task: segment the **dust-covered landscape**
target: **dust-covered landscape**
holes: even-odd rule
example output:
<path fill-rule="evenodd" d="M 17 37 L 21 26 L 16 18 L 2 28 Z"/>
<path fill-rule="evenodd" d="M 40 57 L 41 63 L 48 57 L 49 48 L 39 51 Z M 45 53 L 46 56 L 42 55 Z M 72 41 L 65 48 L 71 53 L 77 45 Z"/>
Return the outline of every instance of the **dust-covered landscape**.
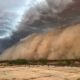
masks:
<path fill-rule="evenodd" d="M 80 67 L 68 67 L 66 66 L 62 67 L 56 66 L 58 67 L 52 66 L 45 66 L 35 65 L 37 66 L 29 65 L 24 65 L 22 66 L 0 66 L 0 80 L 80 80 Z"/>

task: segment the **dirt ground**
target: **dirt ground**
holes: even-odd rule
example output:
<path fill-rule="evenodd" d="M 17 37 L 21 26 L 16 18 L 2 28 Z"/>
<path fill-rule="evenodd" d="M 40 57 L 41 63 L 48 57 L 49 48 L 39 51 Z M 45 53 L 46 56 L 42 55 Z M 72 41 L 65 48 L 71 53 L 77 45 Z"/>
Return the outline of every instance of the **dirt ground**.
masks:
<path fill-rule="evenodd" d="M 65 67 L 57 66 L 58 67 L 54 66 L 48 66 L 44 65 L 44 66 L 37 65 L 31 66 L 33 65 L 25 65 L 23 66 L 0 66 L 0 80 L 80 80 L 80 67 L 71 67 L 63 66 Z"/>

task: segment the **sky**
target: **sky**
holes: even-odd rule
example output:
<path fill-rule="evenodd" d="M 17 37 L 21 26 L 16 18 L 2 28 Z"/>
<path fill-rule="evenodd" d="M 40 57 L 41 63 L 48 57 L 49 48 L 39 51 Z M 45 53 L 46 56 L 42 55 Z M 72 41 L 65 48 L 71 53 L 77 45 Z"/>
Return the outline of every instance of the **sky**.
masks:
<path fill-rule="evenodd" d="M 10 37 L 13 35 L 13 32 L 17 31 L 17 27 L 16 27 L 19 23 L 25 9 L 26 1 L 27 0 L 0 0 L 0 51 L 2 51 L 9 45 L 10 45 L 15 42 L 15 39 Z"/>

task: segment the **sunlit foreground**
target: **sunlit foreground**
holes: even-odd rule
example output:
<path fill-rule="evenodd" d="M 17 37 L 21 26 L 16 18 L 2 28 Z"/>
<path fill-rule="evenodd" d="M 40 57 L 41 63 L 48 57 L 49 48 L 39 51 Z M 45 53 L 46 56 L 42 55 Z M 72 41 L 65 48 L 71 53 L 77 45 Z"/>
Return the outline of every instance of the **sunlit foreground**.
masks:
<path fill-rule="evenodd" d="M 0 80 L 80 80 L 80 68 L 78 67 L 60 67 L 48 66 L 50 67 L 46 66 L 14 66 L 10 67 L 12 66 L 2 67 L 0 65 Z"/>
<path fill-rule="evenodd" d="M 14 60 L 19 59 L 34 60 L 38 60 L 42 59 L 53 60 L 70 59 L 80 59 L 80 24 L 77 24 L 79 25 L 70 26 L 66 28 L 60 28 L 52 30 L 46 33 L 38 34 L 36 34 L 36 33 L 29 36 L 22 40 L 18 43 L 5 51 L 5 52 L 0 55 L 0 60 Z"/>

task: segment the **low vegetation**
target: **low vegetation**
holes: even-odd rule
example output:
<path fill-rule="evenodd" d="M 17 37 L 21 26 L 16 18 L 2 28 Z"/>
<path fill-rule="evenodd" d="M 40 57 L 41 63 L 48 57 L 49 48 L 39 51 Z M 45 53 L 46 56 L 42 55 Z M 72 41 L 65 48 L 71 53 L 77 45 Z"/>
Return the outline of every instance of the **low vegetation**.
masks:
<path fill-rule="evenodd" d="M 1 66 L 2 65 L 6 65 L 4 64 L 9 65 L 49 65 L 62 66 L 80 66 L 80 60 L 29 60 L 21 59 L 17 59 L 19 60 L 15 60 L 7 61 L 9 60 L 5 61 L 0 61 Z"/>

